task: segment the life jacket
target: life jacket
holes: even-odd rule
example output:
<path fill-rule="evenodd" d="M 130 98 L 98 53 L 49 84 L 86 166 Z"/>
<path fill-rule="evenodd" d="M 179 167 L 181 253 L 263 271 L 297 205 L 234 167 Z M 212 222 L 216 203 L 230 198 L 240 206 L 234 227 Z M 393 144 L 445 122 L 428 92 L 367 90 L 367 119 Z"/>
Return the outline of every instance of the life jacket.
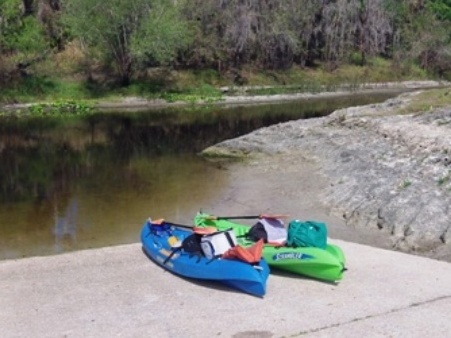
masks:
<path fill-rule="evenodd" d="M 262 255 L 264 243 L 263 239 L 259 239 L 255 244 L 250 247 L 243 247 L 239 245 L 235 246 L 236 247 L 231 248 L 222 255 L 222 258 L 227 259 L 233 259 L 240 260 L 246 262 L 250 264 L 256 264 L 260 262 Z"/>

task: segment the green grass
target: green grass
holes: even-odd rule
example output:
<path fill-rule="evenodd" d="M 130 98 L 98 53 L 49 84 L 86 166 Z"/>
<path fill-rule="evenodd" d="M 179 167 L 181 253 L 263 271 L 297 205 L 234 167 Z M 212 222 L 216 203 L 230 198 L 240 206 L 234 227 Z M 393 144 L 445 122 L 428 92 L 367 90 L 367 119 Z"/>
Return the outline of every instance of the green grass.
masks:
<path fill-rule="evenodd" d="M 412 182 L 410 180 L 406 179 L 405 180 L 404 179 L 402 183 L 401 181 L 400 188 L 402 188 L 404 189 L 410 186 L 411 184 L 412 186 Z"/>
<path fill-rule="evenodd" d="M 83 83 L 79 82 L 57 80 L 44 77 L 31 77 L 26 79 L 19 85 L 2 90 L 2 96 L 0 100 L 1 103 L 7 103 L 20 102 L 24 103 L 33 102 L 51 102 L 60 100 L 87 99 L 91 97 L 90 93 L 86 89 Z"/>
<path fill-rule="evenodd" d="M 447 88 L 443 88 L 441 89 L 433 89 L 424 91 L 413 97 L 407 106 L 396 111 L 395 114 L 400 114 L 425 113 L 435 109 L 451 105 L 451 89 Z"/>
<path fill-rule="evenodd" d="M 445 176 L 440 178 L 437 183 L 438 183 L 439 187 L 440 186 L 446 183 L 451 181 L 451 169 L 446 176 L 445 174 Z"/>
<path fill-rule="evenodd" d="M 70 101 L 93 103 L 97 101 L 116 101 L 128 96 L 136 96 L 151 99 L 164 99 L 170 102 L 180 101 L 196 103 L 200 101 L 205 102 L 215 102 L 223 98 L 219 87 L 226 86 L 232 89 L 228 94 L 243 94 L 242 87 L 235 84 L 231 72 L 222 74 L 214 70 L 185 70 L 177 71 L 159 68 L 149 70 L 146 74 L 142 74 L 127 87 L 119 87 L 107 81 L 87 82 L 76 71 L 75 61 L 66 62 L 59 60 L 60 70 L 53 70 L 50 74 L 48 65 L 44 64 L 40 69 L 44 76 L 35 75 L 26 79 L 19 85 L 3 89 L 0 99 L 0 104 L 14 103 Z M 326 65 L 318 65 L 314 68 L 301 68 L 295 65 L 288 70 L 265 70 L 249 67 L 245 67 L 238 72 L 245 86 L 267 86 L 271 87 L 245 91 L 249 95 L 269 95 L 289 93 L 335 91 L 340 89 L 346 84 L 348 90 L 354 90 L 366 83 L 399 81 L 412 79 L 419 80 L 427 79 L 427 74 L 419 69 L 411 65 L 395 68 L 390 61 L 380 58 L 370 60 L 365 67 L 351 64 L 341 66 L 331 72 Z M 422 106 L 428 106 L 425 101 Z"/>
<path fill-rule="evenodd" d="M 199 87 L 187 88 L 182 91 L 170 91 L 166 92 L 166 91 L 161 94 L 161 98 L 162 98 L 169 102 L 174 102 L 179 101 L 195 103 L 200 101 L 213 103 L 222 99 L 222 92 L 218 89 L 211 86 L 212 85 L 204 84 Z"/>
<path fill-rule="evenodd" d="M 93 109 L 91 105 L 84 102 L 68 101 L 57 101 L 50 103 L 37 103 L 28 107 L 12 110 L 14 111 L 4 112 L 0 111 L 0 116 L 9 116 L 13 115 L 16 117 L 21 117 L 26 116 L 35 117 L 58 116 L 64 116 L 64 117 L 76 115 L 85 115 L 93 112 Z"/>

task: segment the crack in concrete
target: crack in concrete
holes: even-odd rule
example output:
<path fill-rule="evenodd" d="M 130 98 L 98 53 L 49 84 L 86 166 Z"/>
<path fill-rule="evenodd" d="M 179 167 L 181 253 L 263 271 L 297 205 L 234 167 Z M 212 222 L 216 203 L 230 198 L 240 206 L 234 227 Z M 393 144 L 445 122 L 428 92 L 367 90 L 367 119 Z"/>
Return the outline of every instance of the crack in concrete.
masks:
<path fill-rule="evenodd" d="M 318 332 L 324 331 L 329 329 L 338 327 L 370 319 L 380 317 L 391 314 L 403 311 L 411 308 L 418 307 L 429 304 L 448 299 L 451 299 L 451 295 L 445 295 L 428 300 L 420 302 L 413 303 L 407 306 L 393 309 L 389 311 L 382 313 L 377 314 L 373 314 L 362 317 L 358 317 L 348 321 L 334 324 L 318 328 L 305 331 L 302 331 L 297 334 L 292 335 L 289 337 L 296 337 Z"/>

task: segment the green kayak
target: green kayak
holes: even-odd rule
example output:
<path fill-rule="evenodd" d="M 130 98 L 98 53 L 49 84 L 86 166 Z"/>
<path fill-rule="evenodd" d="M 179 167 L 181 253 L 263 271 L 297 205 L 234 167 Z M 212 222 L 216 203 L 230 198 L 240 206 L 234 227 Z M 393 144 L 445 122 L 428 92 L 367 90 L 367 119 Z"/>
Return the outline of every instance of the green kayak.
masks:
<path fill-rule="evenodd" d="M 338 245 L 328 244 L 325 249 L 314 247 L 299 247 L 277 246 L 265 244 L 263 251 L 263 256 L 270 267 L 316 279 L 335 282 L 342 280 L 345 269 L 345 257 L 343 251 Z M 232 228 L 237 236 L 240 245 L 248 246 L 255 243 L 245 238 L 250 229 L 250 226 L 236 223 L 226 219 L 215 219 L 215 217 L 208 214 L 199 212 L 194 219 L 195 226 L 214 226 L 220 231 Z"/>

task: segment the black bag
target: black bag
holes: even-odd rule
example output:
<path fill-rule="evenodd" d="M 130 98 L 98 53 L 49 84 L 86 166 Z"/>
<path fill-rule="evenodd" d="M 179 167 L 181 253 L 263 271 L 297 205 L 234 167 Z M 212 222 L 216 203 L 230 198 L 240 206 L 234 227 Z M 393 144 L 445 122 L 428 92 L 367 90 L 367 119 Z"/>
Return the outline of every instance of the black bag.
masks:
<path fill-rule="evenodd" d="M 258 240 L 263 239 L 266 244 L 268 241 L 268 236 L 263 224 L 259 222 L 258 222 L 250 228 L 249 232 L 246 234 L 247 239 L 257 242 Z"/>
<path fill-rule="evenodd" d="M 200 244 L 202 235 L 194 233 L 185 238 L 182 242 L 180 246 L 174 247 L 173 246 L 172 251 L 168 256 L 163 263 L 164 264 L 165 264 L 172 258 L 175 253 L 180 251 L 182 250 L 191 255 L 189 256 L 198 256 L 199 260 L 203 255 L 202 249 Z"/>
<path fill-rule="evenodd" d="M 185 252 L 193 254 L 198 254 L 202 255 L 202 249 L 200 244 L 202 235 L 194 233 L 185 238 L 182 242 L 182 248 Z"/>

